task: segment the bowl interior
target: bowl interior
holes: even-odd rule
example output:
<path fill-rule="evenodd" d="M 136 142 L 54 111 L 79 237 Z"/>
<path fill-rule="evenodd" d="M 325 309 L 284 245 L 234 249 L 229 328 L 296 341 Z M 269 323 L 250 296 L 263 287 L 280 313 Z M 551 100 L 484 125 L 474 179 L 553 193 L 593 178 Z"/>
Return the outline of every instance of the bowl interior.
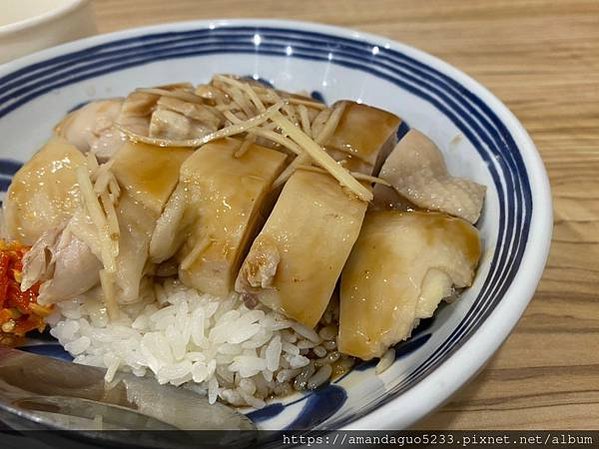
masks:
<path fill-rule="evenodd" d="M 264 428 L 340 428 L 391 401 L 396 405 L 397 415 L 388 418 L 398 426 L 408 425 L 423 414 L 404 400 L 406 392 L 414 388 L 442 366 L 477 330 L 502 299 L 518 271 L 527 242 L 532 210 L 532 195 L 525 164 L 508 126 L 478 94 L 476 84 L 457 80 L 439 63 L 399 44 L 368 37 L 353 37 L 351 33 L 283 23 L 258 25 L 249 23 L 215 24 L 187 24 L 102 37 L 51 50 L 0 73 L 0 185 L 5 192 L 13 174 L 48 138 L 53 127 L 66 112 L 90 100 L 125 95 L 134 88 L 184 81 L 205 82 L 215 73 L 229 73 L 262 79 L 281 89 L 307 92 L 323 97 L 328 102 L 348 98 L 393 111 L 405 120 L 402 133 L 409 127 L 417 128 L 433 139 L 444 152 L 450 171 L 488 186 L 485 206 L 478 226 L 484 243 L 484 255 L 474 284 L 457 302 L 441 307 L 433 318 L 420 324 L 409 341 L 396 346 L 397 359 L 392 367 L 380 375 L 374 374 L 374 363 L 363 363 L 347 375 L 312 393 L 278 400 L 262 410 L 252 412 L 252 417 Z M 65 356 L 54 343 L 41 339 L 28 342 L 29 350 Z M 455 384 L 442 395 L 422 399 L 435 406 L 455 390 Z"/>

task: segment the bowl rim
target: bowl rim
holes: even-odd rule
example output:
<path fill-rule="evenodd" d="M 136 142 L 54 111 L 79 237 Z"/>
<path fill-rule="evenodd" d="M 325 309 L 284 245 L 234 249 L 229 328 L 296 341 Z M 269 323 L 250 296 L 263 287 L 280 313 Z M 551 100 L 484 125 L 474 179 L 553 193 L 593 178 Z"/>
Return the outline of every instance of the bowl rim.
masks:
<path fill-rule="evenodd" d="M 36 14 L 20 20 L 0 26 L 0 38 L 8 35 L 37 27 L 54 20 L 58 19 L 87 4 L 91 1 L 89 0 L 64 0 L 64 2 L 49 10 L 40 14 Z"/>
<path fill-rule="evenodd" d="M 426 52 L 386 37 L 341 27 L 312 22 L 288 20 L 250 18 L 182 21 L 134 28 L 89 37 L 43 50 L 0 65 L 0 77 L 36 62 L 115 40 L 145 35 L 150 33 L 233 26 L 273 26 L 317 32 L 336 37 L 349 38 L 397 50 L 445 74 L 477 95 L 497 116 L 509 130 L 523 159 L 530 184 L 533 208 L 530 223 L 530 230 L 520 266 L 511 284 L 492 312 L 463 344 L 433 371 L 404 393 L 364 415 L 356 418 L 340 430 L 400 429 L 409 427 L 444 403 L 482 369 L 516 325 L 533 296 L 544 269 L 549 252 L 553 227 L 552 200 L 549 181 L 542 159 L 531 138 L 513 113 L 493 94 L 476 80 L 450 64 Z M 402 404 L 410 404 L 411 412 L 409 416 L 403 412 Z"/>

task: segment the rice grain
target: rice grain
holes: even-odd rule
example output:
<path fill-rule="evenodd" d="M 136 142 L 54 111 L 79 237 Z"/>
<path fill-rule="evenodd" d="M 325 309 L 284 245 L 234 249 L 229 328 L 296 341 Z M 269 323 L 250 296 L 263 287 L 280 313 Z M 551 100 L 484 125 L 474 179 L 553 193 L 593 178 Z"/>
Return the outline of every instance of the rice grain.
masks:
<path fill-rule="evenodd" d="M 325 382 L 322 378 L 330 370 L 324 367 L 339 358 L 334 339 L 330 341 L 332 331 L 329 325 L 314 330 L 293 322 L 278 313 L 259 305 L 249 310 L 238 295 L 232 294 L 225 298 L 219 298 L 185 287 L 177 280 L 163 279 L 158 283 L 144 283 L 138 303 L 120 306 L 121 311 L 118 320 L 108 321 L 105 307 L 97 298 L 83 297 L 59 303 L 55 312 L 46 319 L 52 328 L 51 333 L 75 358 L 75 362 L 107 368 L 107 379 L 111 380 L 118 370 L 128 371 L 138 376 L 145 376 L 150 371 L 161 384 L 181 385 L 206 394 L 211 404 L 218 399 L 235 406 L 263 407 L 266 398 L 279 394 L 288 394 L 294 390 L 303 390 Z M 310 357 L 319 357 L 316 361 Z"/>

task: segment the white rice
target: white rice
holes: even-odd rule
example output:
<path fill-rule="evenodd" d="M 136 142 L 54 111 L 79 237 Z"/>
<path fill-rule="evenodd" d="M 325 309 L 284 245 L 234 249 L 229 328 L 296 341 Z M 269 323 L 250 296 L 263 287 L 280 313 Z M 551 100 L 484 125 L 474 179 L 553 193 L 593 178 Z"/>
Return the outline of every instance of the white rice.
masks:
<path fill-rule="evenodd" d="M 52 334 L 75 358 L 75 362 L 107 368 L 106 380 L 111 381 L 117 370 L 133 372 L 136 376 L 153 375 L 162 384 L 184 385 L 207 395 L 212 404 L 217 398 L 236 406 L 262 407 L 270 396 L 320 386 L 328 380 L 334 371 L 332 365 L 340 359 L 334 340 L 337 328 L 333 323 L 335 312 L 327 311 L 324 322 L 314 330 L 285 318 L 280 314 L 260 306 L 249 310 L 237 294 L 232 294 L 227 298 L 218 298 L 186 287 L 173 279 L 152 287 L 147 286 L 142 299 L 137 304 L 121 307 L 122 315 L 116 322 L 110 322 L 101 303 L 90 296 L 60 303 L 55 314 L 48 318 Z"/>

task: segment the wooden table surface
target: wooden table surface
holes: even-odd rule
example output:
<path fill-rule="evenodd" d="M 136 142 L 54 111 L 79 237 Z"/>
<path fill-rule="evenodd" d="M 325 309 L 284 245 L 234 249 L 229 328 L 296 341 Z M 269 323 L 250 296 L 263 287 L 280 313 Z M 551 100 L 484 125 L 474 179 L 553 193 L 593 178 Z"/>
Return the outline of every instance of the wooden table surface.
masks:
<path fill-rule="evenodd" d="M 419 424 L 420 428 L 451 429 L 599 429 L 599 1 L 595 0 L 427 0 L 331 0 L 323 1 L 251 0 L 95 0 L 99 32 L 170 21 L 233 17 L 285 18 L 329 23 L 387 36 L 427 51 L 458 67 L 492 90 L 521 120 L 540 150 L 551 180 L 555 222 L 551 253 L 545 273 L 534 298 L 514 332 L 479 377 L 457 394 L 451 402 Z"/>

